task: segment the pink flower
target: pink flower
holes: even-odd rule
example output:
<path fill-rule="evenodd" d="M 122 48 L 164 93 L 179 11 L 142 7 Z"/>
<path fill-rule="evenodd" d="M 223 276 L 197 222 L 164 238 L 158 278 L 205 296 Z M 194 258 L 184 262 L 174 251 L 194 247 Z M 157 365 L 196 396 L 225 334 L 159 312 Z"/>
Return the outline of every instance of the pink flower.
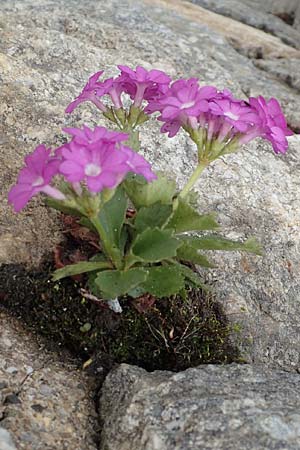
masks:
<path fill-rule="evenodd" d="M 65 111 L 66 113 L 70 113 L 81 103 L 86 101 L 90 101 L 96 105 L 101 111 L 105 112 L 107 108 L 105 106 L 100 100 L 101 97 L 109 92 L 113 85 L 113 79 L 108 79 L 103 82 L 98 81 L 99 77 L 103 74 L 104 71 L 99 71 L 91 76 L 79 96 L 72 102 L 68 106 Z"/>
<path fill-rule="evenodd" d="M 248 100 L 253 111 L 258 114 L 260 121 L 256 129 L 256 136 L 260 136 L 265 139 L 269 140 L 272 144 L 275 153 L 286 153 L 288 146 L 288 142 L 285 136 L 289 136 L 294 133 L 288 128 L 287 123 L 280 106 L 277 100 L 274 97 L 267 101 L 261 95 L 257 98 L 251 98 Z"/>
<path fill-rule="evenodd" d="M 208 111 L 209 107 L 208 101 L 215 96 L 217 92 L 216 88 L 209 86 L 200 87 L 196 78 L 192 78 L 187 80 L 178 80 L 172 84 L 166 93 L 162 97 L 152 101 L 145 109 L 145 112 L 150 113 L 156 111 L 160 111 L 161 115 L 158 119 L 165 122 L 161 130 L 163 132 L 169 132 L 169 137 L 173 137 L 178 131 L 181 126 L 197 126 L 197 120 L 194 120 L 202 113 Z"/>
<path fill-rule="evenodd" d="M 25 157 L 26 166 L 20 171 L 16 185 L 11 188 L 8 195 L 8 201 L 13 205 L 15 212 L 20 211 L 29 201 L 32 197 L 41 192 L 59 200 L 64 200 L 65 196 L 58 190 L 50 186 L 49 184 L 54 176 L 58 173 L 58 169 L 60 162 L 58 159 L 50 156 L 51 149 L 46 149 L 45 145 L 39 145 L 31 154 Z"/>
<path fill-rule="evenodd" d="M 226 98 L 224 99 L 216 99 L 212 100 L 209 104 L 209 109 L 212 114 L 216 116 L 220 116 L 233 127 L 238 131 L 243 133 L 247 131 L 252 125 L 259 122 L 259 118 L 257 114 L 249 107 L 242 101 L 233 100 Z"/>
<path fill-rule="evenodd" d="M 140 107 L 143 100 L 149 101 L 164 93 L 171 80 L 172 79 L 162 71 L 153 69 L 149 71 L 138 65 L 135 71 L 126 66 L 120 65 L 118 67 L 121 71 L 121 76 L 124 83 L 124 92 L 128 93 L 134 101 L 134 107 Z"/>
<path fill-rule="evenodd" d="M 105 188 L 114 188 L 121 183 L 128 172 L 132 172 L 141 174 L 149 181 L 153 180 L 155 176 L 151 171 L 149 163 L 146 162 L 142 156 L 138 155 L 129 148 L 125 147 L 117 148 L 116 143 L 101 140 L 91 143 L 79 144 L 74 140 L 61 149 L 62 161 L 59 170 L 69 182 L 74 183 L 85 181 L 89 190 L 95 193 L 102 191 Z"/>
<path fill-rule="evenodd" d="M 134 151 L 130 148 L 125 146 L 121 146 L 120 151 L 127 156 L 127 158 L 126 162 L 130 172 L 132 172 L 141 175 L 149 182 L 153 181 L 153 180 L 157 179 L 157 177 L 151 169 L 151 167 L 150 163 L 146 161 L 143 157 Z"/>
<path fill-rule="evenodd" d="M 76 144 L 74 141 L 61 150 L 63 161 L 60 166 L 59 170 L 70 183 L 86 181 L 88 188 L 91 192 L 99 192 L 106 188 L 113 188 L 117 186 L 124 176 L 128 171 L 128 167 L 126 163 L 126 155 L 124 155 L 115 148 L 113 144 L 109 144 L 101 141 L 85 146 Z"/>
<path fill-rule="evenodd" d="M 75 128 L 63 128 L 63 131 L 73 136 L 73 140 L 78 144 L 87 145 L 94 142 L 103 141 L 110 143 L 115 143 L 124 141 L 128 140 L 130 134 L 108 130 L 107 128 L 103 127 L 96 126 L 93 130 L 83 124 L 83 129 Z"/>

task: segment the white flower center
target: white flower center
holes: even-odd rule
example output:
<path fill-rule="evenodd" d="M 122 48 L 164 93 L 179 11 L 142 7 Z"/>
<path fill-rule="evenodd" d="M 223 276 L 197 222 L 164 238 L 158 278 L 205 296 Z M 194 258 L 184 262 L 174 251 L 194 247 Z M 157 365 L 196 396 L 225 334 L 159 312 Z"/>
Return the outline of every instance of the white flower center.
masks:
<path fill-rule="evenodd" d="M 43 177 L 39 176 L 32 184 L 32 187 L 35 187 L 40 186 L 44 184 L 44 181 Z"/>
<path fill-rule="evenodd" d="M 224 115 L 235 121 L 237 121 L 239 118 L 239 116 L 229 111 L 228 111 L 224 113 Z"/>
<path fill-rule="evenodd" d="M 181 109 L 189 108 L 194 106 L 195 104 L 195 102 L 194 101 L 190 101 L 190 102 L 183 103 L 180 108 Z"/>
<path fill-rule="evenodd" d="M 90 163 L 86 165 L 85 170 L 85 175 L 88 176 L 93 177 L 98 176 L 101 172 L 101 167 L 99 165 L 92 163 Z"/>

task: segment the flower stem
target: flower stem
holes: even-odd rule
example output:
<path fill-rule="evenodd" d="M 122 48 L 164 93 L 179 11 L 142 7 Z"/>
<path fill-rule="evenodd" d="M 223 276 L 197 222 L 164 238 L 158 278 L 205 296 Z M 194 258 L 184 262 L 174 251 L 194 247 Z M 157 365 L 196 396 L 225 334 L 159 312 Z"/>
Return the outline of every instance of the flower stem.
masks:
<path fill-rule="evenodd" d="M 180 198 L 184 198 L 186 197 L 188 193 L 197 181 L 204 169 L 208 166 L 209 162 L 207 161 L 201 161 L 195 170 L 192 174 L 188 181 L 179 195 Z"/>
<path fill-rule="evenodd" d="M 97 217 L 90 217 L 89 219 L 96 229 L 99 235 L 104 252 L 108 258 L 112 261 L 113 265 L 118 269 L 122 267 L 121 255 L 119 250 L 115 245 L 111 243 L 104 228 Z"/>

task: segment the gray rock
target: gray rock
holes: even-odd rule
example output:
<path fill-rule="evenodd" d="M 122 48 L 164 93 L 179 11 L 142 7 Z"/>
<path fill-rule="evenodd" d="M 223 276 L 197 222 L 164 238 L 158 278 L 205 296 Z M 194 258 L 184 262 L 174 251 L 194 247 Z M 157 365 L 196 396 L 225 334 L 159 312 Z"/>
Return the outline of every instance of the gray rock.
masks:
<path fill-rule="evenodd" d="M 291 25 L 299 31 L 300 29 L 300 5 L 298 0 L 267 0 L 262 3 L 259 2 L 259 0 L 254 0 L 259 3 L 259 7 L 266 11 L 278 16 Z M 252 0 L 243 0 L 249 3 Z"/>
<path fill-rule="evenodd" d="M 12 439 L 19 450 L 33 450 L 76 449 L 97 450 L 94 437 L 98 427 L 95 406 L 92 399 L 94 392 L 94 381 L 78 371 L 74 365 L 68 361 L 68 355 L 62 354 L 63 363 L 58 358 L 39 346 L 31 335 L 25 331 L 19 323 L 0 310 L 0 380 L 1 384 L 0 395 L 0 450 L 15 450 Z M 18 370 L 12 371 L 6 370 L 12 367 Z M 11 347 L 8 343 L 13 343 L 13 352 Z"/>
<path fill-rule="evenodd" d="M 210 22 L 204 22 L 201 9 L 194 5 L 175 1 L 171 3 L 157 0 L 147 3 L 130 0 L 99 2 L 92 0 L 86 1 L 40 0 L 38 7 L 34 0 L 4 2 L 1 12 L 2 36 L 0 46 L 1 76 L 3 80 L 2 123 L 2 134 L 5 138 L 5 150 L 1 154 L 1 204 L 0 262 L 39 262 L 44 254 L 51 250 L 60 237 L 55 215 L 43 206 L 40 199 L 33 200 L 23 213 L 17 216 L 12 213 L 5 200 L 7 189 L 13 182 L 24 157 L 38 143 L 44 142 L 49 146 L 57 146 L 65 140 L 60 131 L 62 126 L 99 123 L 99 116 L 92 106 L 83 105 L 72 116 L 64 117 L 64 108 L 81 89 L 89 74 L 106 67 L 108 75 L 113 74 L 117 63 L 163 68 L 173 76 L 199 76 L 202 82 L 229 88 L 238 96 L 263 94 L 267 97 L 277 96 L 281 102 L 291 125 L 295 127 L 300 124 L 300 96 L 291 88 L 269 77 L 244 56 L 237 53 L 224 37 L 211 29 Z M 254 234 L 263 245 L 266 252 L 263 258 L 234 254 L 214 256 L 220 268 L 209 276 L 230 319 L 242 325 L 242 334 L 237 338 L 246 360 L 282 366 L 293 371 L 299 368 L 300 341 L 299 336 L 300 301 L 299 248 L 300 227 L 299 220 L 299 157 L 300 147 L 298 138 L 292 138 L 291 151 L 284 157 L 275 157 L 269 145 L 256 142 L 248 146 L 241 152 L 214 163 L 198 184 L 199 208 L 203 211 L 217 211 L 226 236 L 243 238 Z M 153 162 L 155 168 L 166 170 L 181 186 L 191 173 L 195 160 L 195 149 L 182 133 L 172 140 L 158 134 L 159 124 L 147 124 L 142 134 L 144 154 Z M 268 40 L 270 36 L 258 30 L 253 30 Z"/>
<path fill-rule="evenodd" d="M 274 76 L 281 81 L 292 88 L 299 93 L 300 91 L 300 59 L 292 59 L 287 59 L 265 60 L 255 60 L 255 66 L 263 70 L 264 70 Z"/>
<path fill-rule="evenodd" d="M 230 17 L 238 21 L 267 32 L 279 37 L 284 42 L 297 48 L 300 48 L 300 35 L 298 31 L 294 29 L 279 18 L 273 15 L 269 10 L 268 5 L 264 5 L 259 1 L 221 0 L 192 0 L 192 2 L 203 7 L 222 15 Z M 275 11 L 273 8 L 271 12 Z"/>
<path fill-rule="evenodd" d="M 245 365 L 214 366 L 208 365 L 176 374 L 165 372 L 148 373 L 139 368 L 125 365 L 121 365 L 118 369 L 110 373 L 104 383 L 100 400 L 100 412 L 103 422 L 101 449 L 110 450 L 242 450 L 298 450 L 300 437 L 300 375 L 277 371 L 272 372 L 265 368 Z"/>
<path fill-rule="evenodd" d="M 8 431 L 1 427 L 0 428 L 0 450 L 16 450 L 16 447 L 15 447 L 10 434 Z"/>

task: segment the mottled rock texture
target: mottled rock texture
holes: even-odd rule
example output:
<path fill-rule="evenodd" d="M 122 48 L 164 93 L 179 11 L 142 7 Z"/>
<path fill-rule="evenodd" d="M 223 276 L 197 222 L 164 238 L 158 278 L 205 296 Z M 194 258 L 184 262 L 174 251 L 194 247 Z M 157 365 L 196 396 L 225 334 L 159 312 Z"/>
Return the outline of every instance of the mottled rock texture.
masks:
<path fill-rule="evenodd" d="M 296 126 L 300 117 L 300 96 L 291 88 L 267 77 L 265 73 L 256 68 L 249 59 L 237 53 L 221 35 L 209 29 L 195 5 L 174 1 L 174 10 L 164 1 L 137 3 L 132 0 L 101 2 L 90 0 L 84 3 L 78 1 L 42 0 L 37 4 L 32 0 L 3 2 L 1 13 L 2 38 L 0 45 L 0 54 L 3 100 L 1 104 L 2 114 L 1 192 L 1 261 L 39 262 L 44 254 L 50 251 L 59 238 L 55 216 L 43 206 L 40 199 L 35 199 L 21 215 L 13 215 L 5 200 L 7 189 L 13 182 L 24 157 L 37 143 L 44 142 L 49 146 L 59 145 L 65 138 L 59 129 L 64 125 L 87 123 L 91 125 L 99 123 L 99 115 L 92 106 L 83 105 L 71 116 L 64 116 L 64 108 L 82 87 L 89 74 L 104 67 L 110 75 L 118 63 L 162 68 L 174 76 L 199 76 L 203 82 L 229 88 L 237 95 L 253 95 L 278 96 L 291 124 Z M 299 248 L 300 225 L 299 220 L 300 199 L 299 180 L 299 139 L 291 138 L 291 149 L 285 157 L 276 157 L 269 145 L 256 141 L 237 154 L 216 162 L 207 170 L 197 188 L 199 193 L 199 208 L 203 211 L 217 211 L 225 236 L 244 238 L 254 234 L 264 247 L 266 253 L 262 258 L 237 254 L 218 255 L 214 258 L 220 267 L 208 276 L 215 284 L 217 296 L 223 304 L 230 319 L 242 325 L 242 332 L 237 338 L 246 361 L 263 362 L 295 370 L 299 368 L 300 335 L 299 330 L 300 303 Z M 195 164 L 195 149 L 183 134 L 172 140 L 158 134 L 159 124 L 147 124 L 142 134 L 143 151 L 156 168 L 166 170 L 182 186 Z"/>
<path fill-rule="evenodd" d="M 270 30 L 275 36 L 186 2 L 179 1 L 91 0 L 2 0 L 0 16 L 0 192 L 0 263 L 17 262 L 38 265 L 61 238 L 57 217 L 37 198 L 18 216 L 13 214 L 6 201 L 7 191 L 14 181 L 25 155 L 42 141 L 48 146 L 58 146 L 67 138 L 60 132 L 63 125 L 99 124 L 99 115 L 92 106 L 83 105 L 71 116 L 64 116 L 65 107 L 81 89 L 90 74 L 104 67 L 109 75 L 114 74 L 116 64 L 140 65 L 164 69 L 173 77 L 199 76 L 202 82 L 232 89 L 237 96 L 265 95 L 278 97 L 292 127 L 300 130 L 300 97 L 297 77 L 299 38 L 297 33 L 275 19 Z M 290 152 L 284 157 L 276 157 L 269 145 L 258 141 L 250 144 L 239 153 L 215 162 L 205 173 L 197 188 L 199 209 L 203 211 L 217 211 L 225 236 L 243 239 L 254 234 L 266 250 L 263 257 L 234 254 L 221 254 L 213 256 L 220 267 L 206 276 L 214 284 L 216 294 L 230 320 L 241 325 L 241 333 L 234 337 L 247 361 L 285 368 L 290 371 L 299 370 L 300 338 L 300 221 L 300 144 L 299 137 L 290 138 Z M 103 389 L 101 413 L 104 420 L 103 449 L 184 450 L 192 449 L 253 450 L 273 449 L 292 450 L 299 448 L 299 375 L 244 366 L 205 367 L 180 374 L 161 373 L 149 374 L 139 369 L 124 366 L 109 376 Z M 93 433 L 97 428 L 88 380 L 72 367 L 64 365 L 36 345 L 18 324 L 0 314 L 0 419 L 7 446 L 13 447 L 10 436 L 19 449 L 94 449 Z M 172 140 L 158 134 L 159 124 L 152 122 L 142 132 L 143 152 L 156 168 L 166 170 L 182 186 L 193 168 L 196 158 L 194 146 L 181 134 Z M 285 74 L 291 71 L 292 82 Z"/>
<path fill-rule="evenodd" d="M 284 18 L 294 13 L 298 7 L 294 1 L 294 4 L 286 5 L 289 2 L 283 1 L 278 1 L 276 6 L 274 0 L 261 2 L 260 0 L 192 0 L 192 3 L 194 3 L 222 15 L 233 18 L 238 21 L 267 32 L 279 37 L 284 42 L 296 48 L 300 48 L 300 35 L 298 30 L 296 30 L 290 25 L 280 18 L 280 16 Z"/>
<path fill-rule="evenodd" d="M 16 450 L 16 448 L 13 443 L 10 433 L 6 430 L 4 428 L 0 427 L 0 450 Z"/>
<path fill-rule="evenodd" d="M 61 362 L 59 358 L 47 352 L 35 342 L 34 337 L 27 333 L 17 321 L 13 320 L 0 310 L 0 450 L 14 450 L 13 442 L 18 450 L 67 450 L 74 449 L 96 450 L 95 437 L 98 429 L 98 425 L 93 398 L 94 392 L 93 384 L 89 378 L 78 371 L 75 366 L 68 362 L 66 355 L 61 355 L 65 362 Z"/>
<path fill-rule="evenodd" d="M 275 90 L 273 95 L 291 97 L 292 91 L 288 95 L 289 87 L 294 89 L 294 93 L 298 96 L 300 87 L 298 74 L 300 70 L 300 64 L 299 53 L 291 56 L 287 51 L 283 51 L 281 55 L 268 50 L 263 42 L 258 42 L 255 38 L 248 44 L 249 38 L 246 33 L 243 38 L 237 38 L 232 31 L 236 26 L 241 26 L 240 22 L 250 25 L 255 34 L 255 29 L 262 30 L 279 38 L 282 43 L 285 43 L 299 49 L 300 37 L 300 3 L 296 0 L 286 1 L 280 0 L 276 1 L 272 0 L 262 2 L 258 0 L 192 0 L 192 2 L 203 7 L 208 10 L 224 16 L 222 20 L 234 19 L 229 31 L 224 33 L 232 44 L 239 52 L 253 60 L 255 66 L 267 72 L 267 76 L 270 76 L 270 86 L 273 86 Z M 245 78 L 243 84 L 245 92 L 250 92 L 253 81 L 252 76 L 248 81 Z M 294 117 L 293 124 L 294 128 L 299 130 L 300 122 L 298 118 Z M 263 90 L 263 86 L 256 70 L 255 75 L 258 80 L 258 89 Z M 279 94 L 280 89 L 283 89 L 282 95 Z M 252 94 L 257 95 L 254 90 Z"/>
<path fill-rule="evenodd" d="M 278 4 L 275 8 L 274 2 L 265 2 L 249 0 L 192 0 L 192 2 L 203 7 L 222 15 L 230 17 L 238 21 L 267 32 L 279 37 L 284 42 L 297 48 L 300 48 L 300 35 L 298 31 L 273 14 L 274 12 L 280 15 L 280 11 L 282 11 L 282 18 L 284 11 L 287 13 L 293 10 L 291 4 L 291 8 L 281 8 Z M 287 3 L 282 0 L 282 4 Z"/>
<path fill-rule="evenodd" d="M 298 450 L 300 437 L 300 375 L 277 371 L 273 371 L 260 367 L 242 365 L 218 366 L 207 365 L 176 374 L 165 372 L 148 373 L 136 367 L 121 365 L 118 369 L 110 373 L 104 384 L 100 404 L 103 426 L 101 448 L 107 450 L 257 450 Z"/>

